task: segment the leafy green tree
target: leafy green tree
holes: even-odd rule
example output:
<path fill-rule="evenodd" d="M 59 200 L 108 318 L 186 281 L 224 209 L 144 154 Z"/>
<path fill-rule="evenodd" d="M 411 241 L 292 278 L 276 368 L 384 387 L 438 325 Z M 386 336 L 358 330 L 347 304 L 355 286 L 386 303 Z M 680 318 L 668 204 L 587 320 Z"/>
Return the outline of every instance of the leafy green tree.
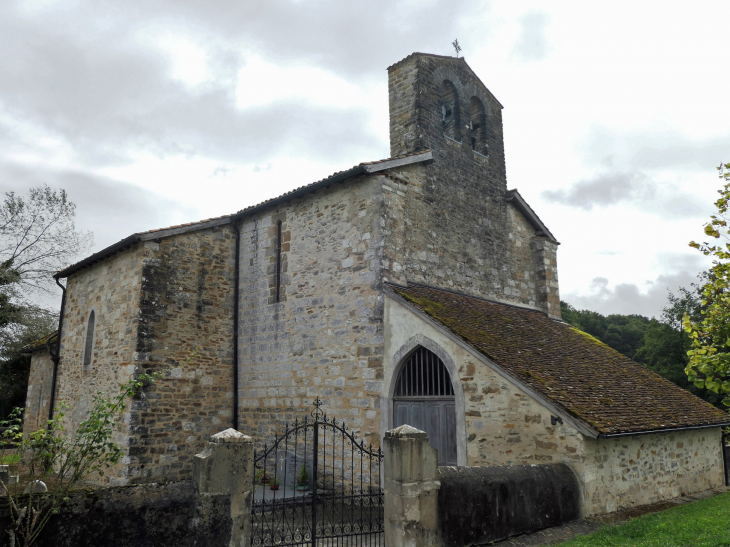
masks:
<path fill-rule="evenodd" d="M 591 335 L 630 358 L 634 358 L 637 350 L 643 345 L 643 341 L 650 319 L 639 315 L 625 315 L 615 314 L 604 316 L 597 312 L 585 310 L 577 310 L 567 302 L 561 302 L 561 309 L 563 320 Z"/>
<path fill-rule="evenodd" d="M 147 383 L 154 381 L 162 375 L 157 373 L 150 375 L 142 374 L 122 385 L 120 391 L 115 397 L 108 399 L 100 393 L 95 396 L 88 418 L 81 423 L 74 435 L 66 435 L 64 428 L 64 410 L 68 407 L 61 403 L 54 419 L 47 422 L 47 427 L 25 435 L 21 429 L 22 408 L 15 409 L 10 420 L 0 424 L 9 428 L 3 434 L 4 440 L 17 444 L 17 453 L 21 455 L 21 462 L 8 465 L 26 473 L 23 481 L 11 486 L 6 484 L 0 478 L 0 489 L 8 492 L 4 498 L 10 507 L 11 525 L 7 531 L 11 547 L 19 546 L 28 547 L 34 544 L 51 517 L 59 513 L 66 502 L 72 489 L 94 474 L 103 475 L 108 468 L 116 465 L 124 453 L 124 449 L 113 440 L 129 401 Z M 20 487 L 25 483 L 33 485 L 41 481 L 49 487 L 47 493 L 36 493 L 32 487 L 27 495 L 22 495 Z M 0 466 L 9 461 L 9 451 L 0 451 Z"/>
<path fill-rule="evenodd" d="M 720 196 L 716 202 L 717 212 L 704 227 L 705 235 L 715 240 L 698 243 L 693 241 L 689 244 L 705 255 L 713 257 L 713 264 L 707 275 L 707 281 L 702 288 L 702 303 L 703 307 L 701 319 L 693 321 L 690 315 L 686 314 L 683 320 L 684 326 L 691 339 L 691 348 L 688 353 L 689 359 L 686 369 L 688 380 L 699 388 L 703 387 L 724 396 L 722 403 L 730 407 L 730 335 L 730 241 L 728 234 L 728 207 L 730 207 L 730 163 L 719 166 L 720 177 L 726 181 L 724 185 L 718 192 Z"/>
<path fill-rule="evenodd" d="M 726 181 L 724 185 L 718 192 L 720 198 L 714 203 L 718 213 L 711 216 L 709 221 L 705 226 L 705 235 L 716 240 L 699 243 L 691 240 L 690 245 L 706 256 L 713 257 L 712 266 L 707 276 L 707 281 L 702 288 L 702 303 L 703 307 L 701 319 L 693 321 L 689 314 L 684 315 L 683 323 L 692 341 L 692 348 L 687 352 L 689 359 L 686 369 L 687 379 L 699 388 L 703 387 L 723 396 L 723 405 L 730 406 L 730 337 L 730 292 L 728 288 L 730 281 L 730 238 L 728 238 L 728 208 L 730 204 L 730 163 L 719 166 L 720 177 Z"/>
<path fill-rule="evenodd" d="M 6 418 L 11 409 L 15 407 L 24 406 L 30 369 L 31 354 L 20 353 L 23 347 L 53 332 L 57 329 L 58 315 L 38 307 L 28 305 L 20 308 L 13 316 L 12 323 L 6 325 L 0 329 L 0 419 Z"/>

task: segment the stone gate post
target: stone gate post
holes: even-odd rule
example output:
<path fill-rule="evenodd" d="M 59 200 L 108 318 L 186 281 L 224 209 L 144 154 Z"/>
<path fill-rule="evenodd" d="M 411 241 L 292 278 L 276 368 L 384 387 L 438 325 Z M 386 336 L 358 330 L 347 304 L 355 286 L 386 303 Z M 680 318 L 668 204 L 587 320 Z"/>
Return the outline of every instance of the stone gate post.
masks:
<path fill-rule="evenodd" d="M 253 466 L 254 462 L 253 439 L 233 429 L 228 429 L 213 435 L 202 453 L 195 455 L 193 463 L 193 479 L 199 497 L 221 495 L 230 496 L 231 535 L 228 547 L 248 547 L 250 543 L 251 525 L 251 508 L 253 493 Z"/>
<path fill-rule="evenodd" d="M 441 483 L 437 480 L 437 452 L 430 444 L 426 433 L 410 426 L 404 425 L 385 433 L 385 547 L 439 547 L 443 545 L 438 526 L 438 491 Z"/>

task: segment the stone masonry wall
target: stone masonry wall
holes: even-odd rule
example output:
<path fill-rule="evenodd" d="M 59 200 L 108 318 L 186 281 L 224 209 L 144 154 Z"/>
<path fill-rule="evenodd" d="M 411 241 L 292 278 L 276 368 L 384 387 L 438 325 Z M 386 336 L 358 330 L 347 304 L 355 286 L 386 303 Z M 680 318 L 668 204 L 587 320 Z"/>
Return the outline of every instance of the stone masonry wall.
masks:
<path fill-rule="evenodd" d="M 501 106 L 461 59 L 414 54 L 389 69 L 391 148 L 393 154 L 409 153 L 427 148 L 432 151 L 434 162 L 427 166 L 417 186 L 406 185 L 400 208 L 406 225 L 402 266 L 404 271 L 391 273 L 390 277 L 451 289 L 477 296 L 510 300 L 538 306 L 559 318 L 559 306 L 553 306 L 557 296 L 557 266 L 553 254 L 544 252 L 544 245 L 533 245 L 535 230 L 515 208 L 504 200 L 507 188 L 504 153 Z M 458 142 L 444 135 L 440 87 L 445 79 L 456 85 L 461 118 L 462 142 Z M 486 128 L 484 133 L 488 149 L 488 156 L 472 150 L 468 128 L 468 105 L 472 97 L 480 98 L 486 109 Z M 548 299 L 544 294 L 543 278 L 548 278 L 555 286 Z"/>
<path fill-rule="evenodd" d="M 142 282 L 141 265 L 144 250 L 138 245 L 72 275 L 67 279 L 67 290 L 57 383 L 57 403 L 62 401 L 72 406 L 66 414 L 66 429 L 69 434 L 73 434 L 81 421 L 87 418 L 94 394 L 101 391 L 108 397 L 116 395 L 120 384 L 126 383 L 133 375 L 140 287 Z M 89 314 L 93 309 L 95 313 L 95 330 L 92 361 L 89 370 L 83 370 L 82 361 Z M 123 463 L 118 468 L 106 474 L 106 479 L 113 484 L 124 483 Z M 128 422 L 117 433 L 114 440 L 123 446 L 126 442 Z"/>
<path fill-rule="evenodd" d="M 230 496 L 198 496 L 191 481 L 163 485 L 159 484 L 78 490 L 71 493 L 67 502 L 63 505 L 59 514 L 51 516 L 47 525 L 32 545 L 39 547 L 94 547 L 103 546 L 126 547 L 218 547 L 229 544 L 231 533 Z M 9 545 L 6 530 L 11 526 L 7 502 L 0 503 L 0 545 Z"/>
<path fill-rule="evenodd" d="M 165 377 L 145 389 L 143 396 L 132 404 L 126 477 L 132 483 L 185 480 L 191 477 L 193 455 L 201 449 L 211 434 L 232 426 L 233 412 L 233 310 L 235 247 L 235 232 L 230 224 L 181 234 L 145 243 L 141 268 L 142 276 L 138 334 L 133 362 L 141 372 L 164 372 Z"/>
<path fill-rule="evenodd" d="M 31 359 L 31 365 L 26 399 L 23 425 L 25 434 L 46 426 L 49 415 L 49 409 L 53 370 L 53 363 L 49 353 L 43 349 L 33 353 Z"/>
<path fill-rule="evenodd" d="M 286 423 L 310 414 L 312 401 L 318 396 L 324 403 L 324 409 L 329 417 L 345 421 L 358 437 L 379 444 L 377 412 L 382 381 L 382 298 L 379 292 L 383 242 L 381 232 L 382 189 L 384 177 L 364 176 L 316 192 L 243 220 L 241 240 L 240 430 L 260 441 L 269 439 Z M 282 224 L 282 281 L 281 300 L 278 304 L 272 299 L 275 276 L 277 224 L 280 220 Z"/>
<path fill-rule="evenodd" d="M 586 438 L 584 464 L 579 470 L 585 485 L 587 514 L 598 514 L 656 502 L 719 487 L 724 484 L 724 475 L 719 428 L 661 433 L 608 439 L 594 439 Z"/>

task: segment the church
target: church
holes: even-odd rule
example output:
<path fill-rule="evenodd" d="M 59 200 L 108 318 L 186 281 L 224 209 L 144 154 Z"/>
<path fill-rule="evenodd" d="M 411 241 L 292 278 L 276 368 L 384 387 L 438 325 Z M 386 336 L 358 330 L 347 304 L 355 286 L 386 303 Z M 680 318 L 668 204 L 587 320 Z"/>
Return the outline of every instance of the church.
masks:
<path fill-rule="evenodd" d="M 119 384 L 142 372 L 162 371 L 165 375 L 132 402 L 116 438 L 127 454 L 106 480 L 115 485 L 190 480 L 193 457 L 211 435 L 231 426 L 263 443 L 289 422 L 308 414 L 318 396 L 328 416 L 343 421 L 364 441 L 378 447 L 386 431 L 405 423 L 426 431 L 442 465 L 467 466 L 564 462 L 574 470 L 582 485 L 584 514 L 598 514 L 712 488 L 724 484 L 721 426 L 730 425 L 730 417 L 561 320 L 557 265 L 558 240 L 516 189 L 507 189 L 501 105 L 463 58 L 415 53 L 389 67 L 390 158 L 365 162 L 228 216 L 134 234 L 55 274 L 65 284 L 58 333 L 25 349 L 33 354 L 26 408 L 26 429 L 40 428 L 61 400 L 69 404 L 66 429 L 71 432 L 86 415 L 95 392 L 115 393 Z"/>

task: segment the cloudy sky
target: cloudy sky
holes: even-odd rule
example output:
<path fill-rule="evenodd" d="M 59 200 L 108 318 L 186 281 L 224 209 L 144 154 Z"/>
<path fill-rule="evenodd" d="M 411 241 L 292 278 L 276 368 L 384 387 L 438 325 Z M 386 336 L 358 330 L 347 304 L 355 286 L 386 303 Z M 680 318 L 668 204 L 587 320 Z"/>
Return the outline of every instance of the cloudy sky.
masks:
<path fill-rule="evenodd" d="M 452 55 L 451 43 L 457 36 L 470 65 L 505 107 L 503 114 L 509 188 L 517 188 L 562 243 L 558 254 L 562 297 L 577 307 L 607 312 L 659 315 L 668 290 L 688 285 L 708 263 L 686 243 L 700 237 L 720 184 L 715 167 L 730 160 L 728 37 L 723 24 L 730 19 L 730 2 L 639 2 L 423 0 L 354 2 L 339 0 L 94 0 L 2 0 L 0 12 L 0 190 L 22 192 L 39 183 L 66 189 L 78 208 L 78 227 L 94 231 L 96 251 L 136 231 L 227 214 L 358 163 L 388 156 L 387 66 L 415 51 Z"/>

